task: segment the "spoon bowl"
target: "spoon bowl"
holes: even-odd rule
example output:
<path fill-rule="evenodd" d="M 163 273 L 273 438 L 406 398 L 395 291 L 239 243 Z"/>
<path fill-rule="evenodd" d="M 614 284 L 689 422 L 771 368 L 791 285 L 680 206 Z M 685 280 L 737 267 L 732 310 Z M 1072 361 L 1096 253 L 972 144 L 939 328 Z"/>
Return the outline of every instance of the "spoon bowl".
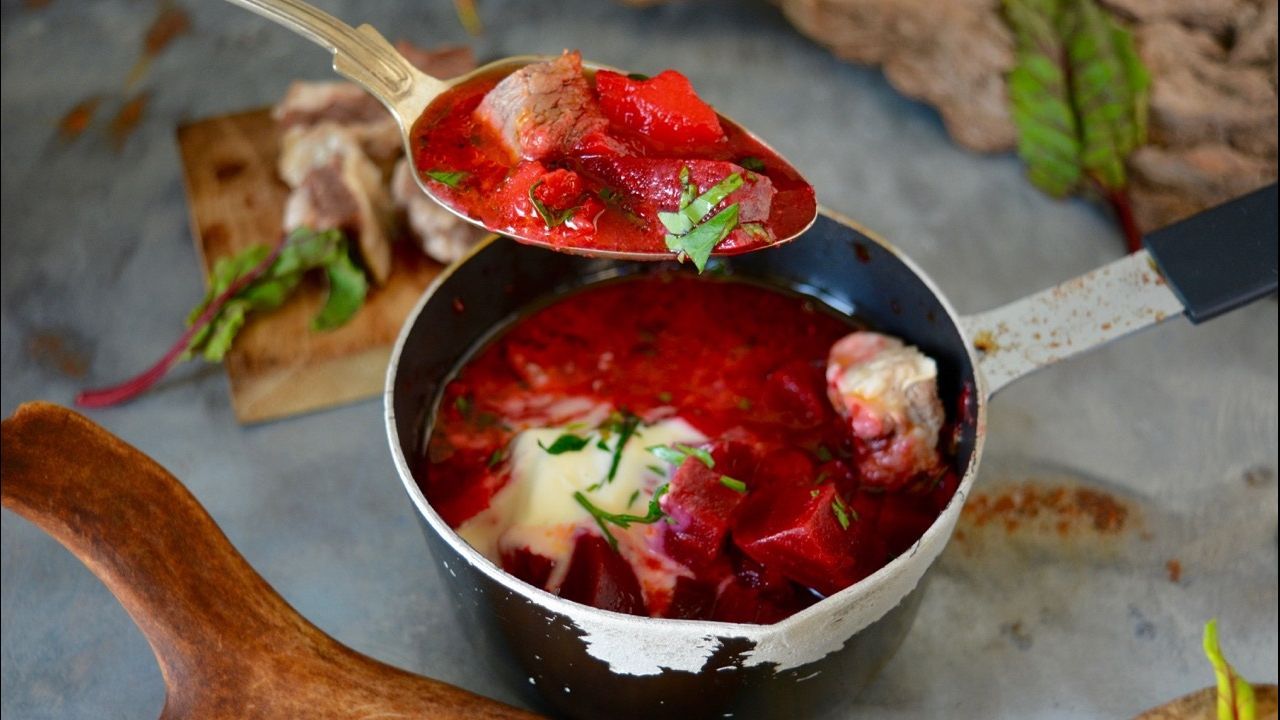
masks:
<path fill-rule="evenodd" d="M 301 0 L 228 0 L 280 24 L 332 51 L 334 71 L 355 82 L 379 100 L 393 116 L 399 128 L 407 157 L 413 159 L 412 136 L 414 124 L 448 91 L 482 77 L 504 76 L 528 65 L 552 59 L 546 56 L 513 56 L 491 62 L 463 75 L 446 81 L 422 73 L 405 58 L 372 26 L 365 24 L 356 28 Z M 520 234 L 507 227 L 494 227 L 448 203 L 415 170 L 414 178 L 424 193 L 457 216 L 477 226 L 527 244 L 576 255 L 628 261 L 670 261 L 674 255 L 669 251 L 615 250 L 593 246 L 568 244 Z M 818 217 L 815 205 L 805 221 L 788 225 L 788 233 L 767 244 L 714 252 L 713 255 L 731 255 L 790 242 L 806 232 Z M 800 175 L 778 152 L 730 118 L 717 114 L 723 127 L 740 132 L 769 151 L 786 165 L 788 172 Z M 584 61 L 583 66 L 590 72 L 616 68 Z"/>

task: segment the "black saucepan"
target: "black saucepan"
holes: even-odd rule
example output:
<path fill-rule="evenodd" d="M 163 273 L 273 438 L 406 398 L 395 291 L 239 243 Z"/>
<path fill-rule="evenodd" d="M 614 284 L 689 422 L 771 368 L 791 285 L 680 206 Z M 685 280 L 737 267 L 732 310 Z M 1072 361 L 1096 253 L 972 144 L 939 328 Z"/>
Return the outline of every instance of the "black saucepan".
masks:
<path fill-rule="evenodd" d="M 808 294 L 887 333 L 903 337 L 936 360 L 945 405 L 959 409 L 961 434 L 956 463 L 965 474 L 953 501 L 911 549 L 868 578 L 779 623 L 766 626 L 644 618 L 603 611 L 570 602 L 511 577 L 460 539 L 428 504 L 415 477 L 441 389 L 459 363 L 506 322 L 549 296 L 605 278 L 650 271 L 654 266 L 557 254 L 495 238 L 484 243 L 435 282 L 406 322 L 390 366 L 385 397 L 389 441 L 404 486 L 419 511 L 431 551 L 463 622 L 482 640 L 476 648 L 519 687 L 536 691 L 551 708 L 574 718 L 815 717 L 845 703 L 892 654 L 914 618 L 924 576 L 949 539 L 978 468 L 984 438 L 987 400 L 995 391 L 1031 371 L 1182 313 L 1196 323 L 1276 290 L 1276 189 L 1275 185 L 1149 236 L 1146 249 L 1051 289 L 980 315 L 961 317 L 925 275 L 893 247 L 851 223 L 826 212 L 802 238 L 784 247 L 718 260 L 717 272 L 764 281 Z"/>

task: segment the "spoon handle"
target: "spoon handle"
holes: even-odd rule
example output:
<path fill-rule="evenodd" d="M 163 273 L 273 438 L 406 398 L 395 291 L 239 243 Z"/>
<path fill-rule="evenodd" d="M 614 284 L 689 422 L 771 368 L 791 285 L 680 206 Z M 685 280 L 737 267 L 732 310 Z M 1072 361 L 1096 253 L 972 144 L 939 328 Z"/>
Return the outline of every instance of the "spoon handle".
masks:
<path fill-rule="evenodd" d="M 334 54 L 333 67 L 336 72 L 359 84 L 383 103 L 394 116 L 403 129 L 408 130 L 429 101 L 444 89 L 446 84 L 419 71 L 410 63 L 376 30 L 367 24 L 354 28 L 337 18 L 301 0 L 228 0 L 233 3 L 278 23 L 330 50 Z"/>

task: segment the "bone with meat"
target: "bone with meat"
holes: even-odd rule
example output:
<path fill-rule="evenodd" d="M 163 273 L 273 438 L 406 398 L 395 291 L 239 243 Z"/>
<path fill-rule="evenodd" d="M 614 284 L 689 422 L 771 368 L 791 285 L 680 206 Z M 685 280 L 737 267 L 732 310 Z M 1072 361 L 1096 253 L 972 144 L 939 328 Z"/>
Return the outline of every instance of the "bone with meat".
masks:
<path fill-rule="evenodd" d="M 414 178 L 414 170 L 408 161 L 402 158 L 397 163 L 393 172 L 390 190 L 395 206 L 404 213 L 407 224 L 413 235 L 417 238 L 424 253 L 438 262 L 449 264 L 459 259 L 485 235 L 483 230 L 463 220 L 424 193 Z"/>
<path fill-rule="evenodd" d="M 945 416 L 937 390 L 937 370 L 935 362 L 915 348 L 894 337 L 860 330 L 837 341 L 830 350 L 826 374 L 829 397 L 834 407 L 846 418 L 855 441 L 858 468 L 864 484 L 875 485 L 938 471 L 941 461 L 936 447 Z"/>
<path fill-rule="evenodd" d="M 296 127 L 286 132 L 282 141 L 283 148 L 279 162 L 279 174 L 294 190 L 286 203 L 284 225 L 286 231 L 306 227 L 317 230 L 340 229 L 355 241 L 364 265 L 376 283 L 382 284 L 390 275 L 391 261 L 390 231 L 392 215 L 390 199 L 382 183 L 382 173 L 363 151 L 354 132 L 328 122 L 308 128 Z"/>

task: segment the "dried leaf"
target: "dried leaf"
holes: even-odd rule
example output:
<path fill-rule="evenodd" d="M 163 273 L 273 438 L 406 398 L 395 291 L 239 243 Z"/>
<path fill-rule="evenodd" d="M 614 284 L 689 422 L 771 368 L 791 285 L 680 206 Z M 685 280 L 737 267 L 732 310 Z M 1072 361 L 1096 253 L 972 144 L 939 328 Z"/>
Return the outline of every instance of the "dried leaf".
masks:
<path fill-rule="evenodd" d="M 71 108 L 60 120 L 58 124 L 59 134 L 66 140 L 73 140 L 83 133 L 88 127 L 101 103 L 101 96 L 93 96 L 81 101 Z"/>

